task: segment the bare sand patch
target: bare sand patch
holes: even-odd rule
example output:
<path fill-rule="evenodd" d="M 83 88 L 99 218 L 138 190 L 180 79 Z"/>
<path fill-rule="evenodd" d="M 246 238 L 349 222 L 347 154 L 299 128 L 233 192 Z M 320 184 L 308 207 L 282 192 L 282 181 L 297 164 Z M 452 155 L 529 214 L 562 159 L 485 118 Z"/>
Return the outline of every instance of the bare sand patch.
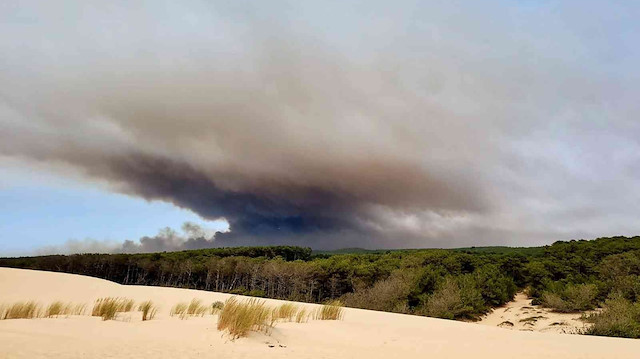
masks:
<path fill-rule="evenodd" d="M 579 334 L 589 325 L 581 320 L 582 313 L 556 313 L 547 308 L 540 307 L 532 304 L 530 299 L 523 293 L 518 293 L 514 299 L 503 307 L 497 308 L 482 318 L 478 323 L 484 325 L 492 326 L 521 331 L 549 332 L 563 334 Z"/>

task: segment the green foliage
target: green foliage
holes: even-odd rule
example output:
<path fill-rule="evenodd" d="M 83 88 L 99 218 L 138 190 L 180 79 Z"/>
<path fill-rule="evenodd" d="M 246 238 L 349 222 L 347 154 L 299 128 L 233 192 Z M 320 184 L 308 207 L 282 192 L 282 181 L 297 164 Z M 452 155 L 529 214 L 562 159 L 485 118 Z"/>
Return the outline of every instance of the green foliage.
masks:
<path fill-rule="evenodd" d="M 640 304 L 632 302 L 620 296 L 616 296 L 606 301 L 602 312 L 587 316 L 586 320 L 592 323 L 592 326 L 586 330 L 585 334 L 594 335 L 633 338 L 640 338 Z"/>
<path fill-rule="evenodd" d="M 499 306 L 504 304 L 512 299 L 516 292 L 517 288 L 512 278 L 510 278 L 502 274 L 500 270 L 494 265 L 487 265 L 480 268 L 473 273 L 477 284 L 485 303 L 489 306 Z"/>
<path fill-rule="evenodd" d="M 488 308 L 483 299 L 481 290 L 479 289 L 475 278 L 469 275 L 465 275 L 457 278 L 450 276 L 446 277 L 439 285 L 432 295 L 428 296 L 423 306 L 417 309 L 417 314 L 419 314 L 446 319 L 474 319 L 480 314 L 486 312 Z"/>
<path fill-rule="evenodd" d="M 409 271 L 395 271 L 390 277 L 375 282 L 373 286 L 359 289 L 351 293 L 346 294 L 341 298 L 346 306 L 382 311 L 403 312 L 407 312 L 407 298 L 411 289 L 414 285 L 416 274 Z"/>
<path fill-rule="evenodd" d="M 597 304 L 597 300 L 598 290 L 596 284 L 570 284 L 563 288 L 559 289 L 555 288 L 548 291 L 544 291 L 540 300 L 541 304 L 558 312 L 576 312 L 590 310 L 595 308 Z"/>

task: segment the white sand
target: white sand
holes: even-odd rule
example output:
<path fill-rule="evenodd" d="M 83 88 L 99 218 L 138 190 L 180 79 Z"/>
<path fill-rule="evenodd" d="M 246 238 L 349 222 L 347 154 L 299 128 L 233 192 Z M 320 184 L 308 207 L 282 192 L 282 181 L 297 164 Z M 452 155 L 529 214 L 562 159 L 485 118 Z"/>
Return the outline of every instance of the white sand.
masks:
<path fill-rule="evenodd" d="M 640 340 L 634 340 L 506 330 L 496 327 L 413 316 L 352 309 L 346 309 L 344 321 L 311 321 L 307 323 L 279 323 L 271 336 L 255 333 L 249 337 L 230 342 L 215 329 L 216 316 L 182 320 L 167 316 L 171 306 L 178 302 L 199 298 L 209 303 L 227 298 L 226 294 L 171 288 L 124 286 L 98 279 L 67 274 L 0 268 L 0 303 L 34 299 L 44 304 L 57 300 L 92 303 L 96 298 L 104 296 L 124 296 L 140 301 L 151 299 L 160 304 L 162 308 L 156 320 L 141 322 L 138 312 L 116 321 L 105 321 L 90 316 L 53 319 L 25 319 L 0 321 L 0 358 L 192 358 L 423 358 L 638 358 L 640 354 Z M 266 300 L 274 305 L 280 301 Z"/>
<path fill-rule="evenodd" d="M 569 334 L 576 334 L 587 328 L 589 325 L 581 320 L 581 313 L 555 313 L 548 309 L 531 304 L 532 300 L 522 293 L 518 293 L 514 300 L 484 316 L 478 323 L 483 325 L 496 326 L 508 329 L 523 331 L 551 332 Z"/>

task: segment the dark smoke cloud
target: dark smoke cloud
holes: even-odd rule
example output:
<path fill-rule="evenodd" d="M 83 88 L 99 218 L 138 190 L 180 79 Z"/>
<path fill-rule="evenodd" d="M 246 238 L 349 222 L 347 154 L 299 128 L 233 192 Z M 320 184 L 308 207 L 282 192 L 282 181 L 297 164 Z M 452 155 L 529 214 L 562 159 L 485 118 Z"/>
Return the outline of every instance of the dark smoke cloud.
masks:
<path fill-rule="evenodd" d="M 639 109 L 631 93 L 637 93 L 638 81 L 618 69 L 631 69 L 629 60 L 614 57 L 618 48 L 607 48 L 613 59 L 595 57 L 613 41 L 622 42 L 609 15 L 638 13 L 635 6 L 590 3 L 602 17 L 574 12 L 577 2 L 558 7 L 515 8 L 500 1 L 482 6 L 451 2 L 422 5 L 404 1 L 391 8 L 372 2 L 363 16 L 332 16 L 344 12 L 362 13 L 360 7 L 345 4 L 322 7 L 285 4 L 259 6 L 192 3 L 171 8 L 152 8 L 84 2 L 74 25 L 61 21 L 64 7 L 50 4 L 18 5 L 5 16 L 0 42 L 4 55 L 0 62 L 0 155 L 59 165 L 62 171 L 79 170 L 87 180 L 108 185 L 111 190 L 190 209 L 205 219 L 226 218 L 232 231 L 204 241 L 184 241 L 176 248 L 170 236 L 125 243 L 124 251 L 150 251 L 202 246 L 288 243 L 325 248 L 352 246 L 405 247 L 539 243 L 576 236 L 608 234 L 612 230 L 640 230 L 625 223 L 632 214 L 618 211 L 619 220 L 600 226 L 580 221 L 579 211 L 600 219 L 618 200 L 629 201 L 640 196 L 634 181 L 640 175 L 632 149 L 639 147 L 640 127 L 632 115 Z M 601 177 L 615 172 L 616 189 L 582 176 Z M 609 36 L 600 39 L 588 35 L 595 21 Z M 617 151 L 611 144 L 624 144 L 629 151 Z"/>

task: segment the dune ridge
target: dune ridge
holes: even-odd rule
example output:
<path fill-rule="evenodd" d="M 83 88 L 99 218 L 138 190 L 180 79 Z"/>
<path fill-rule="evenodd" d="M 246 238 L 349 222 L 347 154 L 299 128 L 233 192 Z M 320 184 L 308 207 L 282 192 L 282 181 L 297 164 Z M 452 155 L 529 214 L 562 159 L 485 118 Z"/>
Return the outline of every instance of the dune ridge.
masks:
<path fill-rule="evenodd" d="M 126 313 L 116 321 L 102 321 L 99 317 L 83 316 L 70 316 L 66 318 L 19 319 L 0 321 L 0 358 L 172 358 L 187 357 L 210 358 L 359 358 L 510 358 L 637 358 L 640 348 L 640 341 L 626 339 L 514 331 L 494 327 L 432 318 L 345 308 L 343 321 L 309 321 L 305 323 L 288 322 L 278 323 L 269 335 L 252 332 L 248 337 L 232 341 L 216 329 L 217 316 L 207 315 L 183 320 L 169 315 L 171 307 L 177 303 L 197 299 L 207 304 L 228 299 L 232 295 L 205 291 L 160 287 L 126 286 L 99 279 L 77 275 L 19 269 L 0 268 L 0 303 L 34 300 L 44 304 L 59 301 L 90 304 L 101 297 L 127 297 L 139 302 L 151 300 L 159 307 L 156 317 L 149 321 L 142 321 L 139 312 Z M 276 306 L 287 302 L 265 298 L 267 305 Z M 315 304 L 295 303 L 311 310 L 318 308 Z"/>

